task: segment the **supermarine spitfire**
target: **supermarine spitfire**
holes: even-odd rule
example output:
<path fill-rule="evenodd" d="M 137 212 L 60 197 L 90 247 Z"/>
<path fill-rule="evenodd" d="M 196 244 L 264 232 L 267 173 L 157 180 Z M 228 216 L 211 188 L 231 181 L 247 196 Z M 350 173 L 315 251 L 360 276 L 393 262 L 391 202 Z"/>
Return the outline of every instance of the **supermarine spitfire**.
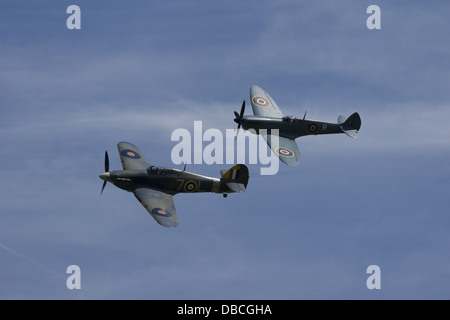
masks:
<path fill-rule="evenodd" d="M 177 227 L 179 223 L 173 200 L 173 196 L 178 193 L 210 192 L 217 193 L 222 193 L 225 198 L 228 193 L 245 192 L 249 178 L 249 172 L 247 167 L 242 164 L 235 165 L 230 170 L 221 170 L 221 179 L 217 178 L 209 177 L 185 171 L 186 167 L 182 170 L 152 166 L 136 146 L 127 142 L 119 142 L 117 145 L 122 164 L 123 170 L 113 171 L 109 171 L 109 159 L 107 151 L 105 153 L 105 172 L 99 176 L 104 182 L 101 191 L 102 194 L 107 182 L 110 182 L 119 188 L 133 193 L 137 199 L 157 222 L 166 227 Z"/>
<path fill-rule="evenodd" d="M 348 118 L 342 115 L 338 117 L 338 123 L 331 123 L 305 119 L 306 112 L 302 119 L 284 115 L 269 94 L 259 87 L 255 85 L 250 88 L 250 98 L 254 115 L 252 116 L 244 116 L 245 110 L 245 99 L 243 102 L 240 113 L 234 112 L 235 116 L 234 120 L 238 125 L 238 131 L 241 126 L 246 130 L 253 129 L 258 134 L 262 135 L 273 152 L 278 156 L 280 160 L 290 166 L 296 165 L 299 161 L 299 151 L 295 139 L 302 136 L 310 135 L 327 134 L 344 133 L 353 138 L 358 138 L 358 131 L 361 126 L 361 119 L 358 113 L 354 113 Z M 272 142 L 272 130 L 278 129 L 279 140 L 278 144 Z"/>

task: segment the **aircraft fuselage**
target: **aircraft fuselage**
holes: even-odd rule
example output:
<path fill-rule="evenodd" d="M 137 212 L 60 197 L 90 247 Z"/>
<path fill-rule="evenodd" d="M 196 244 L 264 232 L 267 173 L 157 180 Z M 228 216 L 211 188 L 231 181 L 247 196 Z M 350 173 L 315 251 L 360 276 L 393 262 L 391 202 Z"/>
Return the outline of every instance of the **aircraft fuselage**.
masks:
<path fill-rule="evenodd" d="M 220 179 L 201 175 L 176 169 L 172 169 L 158 168 L 154 167 L 147 170 L 119 170 L 109 172 L 109 176 L 105 177 L 112 183 L 119 188 L 131 192 L 136 188 L 143 187 L 151 188 L 165 192 L 169 194 L 201 192 L 212 192 L 216 193 L 233 192 Z"/>
<path fill-rule="evenodd" d="M 240 123 L 245 130 L 254 129 L 257 133 L 262 129 L 270 130 L 277 129 L 282 133 L 280 135 L 293 139 L 302 136 L 310 135 L 327 134 L 342 133 L 342 130 L 338 124 L 306 119 L 300 119 L 288 117 L 278 118 L 255 116 L 243 116 Z"/>

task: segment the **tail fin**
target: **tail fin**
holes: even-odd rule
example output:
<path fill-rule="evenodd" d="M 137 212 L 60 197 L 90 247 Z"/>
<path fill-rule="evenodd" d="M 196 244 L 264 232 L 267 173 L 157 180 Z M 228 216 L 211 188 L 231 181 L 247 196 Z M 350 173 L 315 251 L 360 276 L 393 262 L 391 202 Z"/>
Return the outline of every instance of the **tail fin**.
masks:
<path fill-rule="evenodd" d="M 351 116 L 347 118 L 344 116 L 340 115 L 338 118 L 338 124 L 339 124 L 342 131 L 349 136 L 353 138 L 357 138 L 358 136 L 358 132 L 361 126 L 361 119 L 358 113 L 356 112 L 351 115 Z"/>
<path fill-rule="evenodd" d="M 247 186 L 249 178 L 249 172 L 247 167 L 243 164 L 239 164 L 234 166 L 228 170 L 221 170 L 221 182 L 224 182 L 228 188 L 234 192 L 244 192 Z"/>

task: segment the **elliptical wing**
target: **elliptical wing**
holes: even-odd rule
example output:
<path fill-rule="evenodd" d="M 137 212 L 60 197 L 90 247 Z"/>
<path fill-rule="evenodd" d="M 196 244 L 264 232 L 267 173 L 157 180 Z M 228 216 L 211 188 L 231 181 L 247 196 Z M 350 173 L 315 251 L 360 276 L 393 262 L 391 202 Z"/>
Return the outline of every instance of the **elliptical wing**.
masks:
<path fill-rule="evenodd" d="M 281 118 L 284 116 L 283 114 L 275 102 L 270 96 L 270 95 L 258 86 L 254 85 L 250 89 L 250 98 L 254 115 L 259 116 L 277 118 Z"/>

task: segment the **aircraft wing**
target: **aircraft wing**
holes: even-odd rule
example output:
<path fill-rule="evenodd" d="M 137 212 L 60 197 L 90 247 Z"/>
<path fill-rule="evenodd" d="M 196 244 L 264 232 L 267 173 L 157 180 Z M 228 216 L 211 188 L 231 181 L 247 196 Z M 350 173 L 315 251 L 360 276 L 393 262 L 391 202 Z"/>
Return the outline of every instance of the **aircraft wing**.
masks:
<path fill-rule="evenodd" d="M 147 169 L 150 165 L 148 161 L 145 157 L 136 146 L 128 142 L 119 142 L 117 145 L 123 169 L 126 170 L 143 170 Z"/>
<path fill-rule="evenodd" d="M 138 200 L 156 221 L 161 225 L 167 227 L 175 227 L 179 225 L 178 217 L 177 216 L 172 195 L 163 192 L 148 188 L 143 187 L 141 188 L 136 188 L 133 192 L 135 196 Z"/>
<path fill-rule="evenodd" d="M 270 95 L 261 88 L 255 85 L 250 88 L 250 98 L 254 115 L 259 116 L 278 118 L 282 118 L 284 116 L 283 114 L 275 102 L 270 96 Z"/>
<path fill-rule="evenodd" d="M 269 146 L 272 150 L 279 158 L 283 162 L 289 166 L 293 166 L 297 165 L 300 159 L 300 155 L 298 147 L 296 142 L 292 139 L 286 137 L 278 136 L 278 144 L 276 141 L 272 141 L 273 135 L 269 133 L 270 134 L 261 134 L 266 141 Z"/>

